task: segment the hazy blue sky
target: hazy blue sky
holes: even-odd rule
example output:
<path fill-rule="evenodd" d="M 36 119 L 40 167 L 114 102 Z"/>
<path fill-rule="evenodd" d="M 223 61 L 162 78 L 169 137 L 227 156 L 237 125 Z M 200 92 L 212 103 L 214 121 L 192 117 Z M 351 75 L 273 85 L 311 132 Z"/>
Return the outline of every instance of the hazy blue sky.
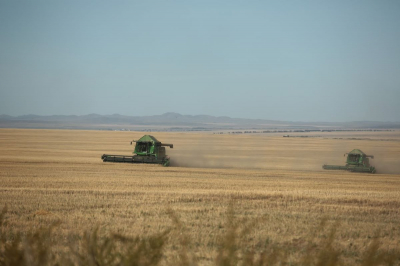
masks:
<path fill-rule="evenodd" d="M 400 1 L 345 0 L 341 1 L 205 1 L 80 1 L 40 1 L 0 0 L 0 114 L 18 115 L 27 114 L 51 115 L 56 114 L 99 114 L 152 115 L 167 112 L 296 121 L 344 121 L 365 120 L 400 121 Z"/>

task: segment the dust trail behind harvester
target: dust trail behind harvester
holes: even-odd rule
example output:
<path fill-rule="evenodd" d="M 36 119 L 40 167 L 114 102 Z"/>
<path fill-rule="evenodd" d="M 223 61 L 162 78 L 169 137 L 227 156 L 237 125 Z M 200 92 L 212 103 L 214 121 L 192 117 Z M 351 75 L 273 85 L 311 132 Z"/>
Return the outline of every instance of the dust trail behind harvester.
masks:
<path fill-rule="evenodd" d="M 192 142 L 191 142 L 189 146 L 181 147 L 181 149 L 176 149 L 170 152 L 171 158 L 171 166 L 184 167 L 207 168 L 251 168 L 252 166 L 251 157 L 244 155 L 240 155 L 240 149 L 234 149 L 226 147 L 219 137 L 210 136 L 199 138 Z M 255 165 L 253 161 L 253 168 Z"/>
<path fill-rule="evenodd" d="M 395 153 L 393 149 L 394 148 L 388 149 L 383 149 L 379 147 L 375 148 L 371 148 L 370 153 L 374 155 L 374 159 L 370 160 L 370 164 L 374 166 L 377 170 L 378 175 L 379 174 L 400 174 L 400 156 Z"/>
<path fill-rule="evenodd" d="M 399 161 L 389 160 L 382 158 L 376 159 L 376 160 L 372 162 L 376 169 L 378 174 L 400 174 L 400 165 Z"/>
<path fill-rule="evenodd" d="M 173 150 L 169 151 L 171 159 L 171 166 L 182 167 L 207 168 L 235 168 L 254 169 L 287 170 L 322 171 L 322 164 L 343 165 L 347 164 L 344 154 L 356 148 L 358 148 L 369 154 L 374 155 L 374 159 L 370 160 L 371 165 L 376 167 L 378 173 L 400 174 L 400 150 L 395 146 L 387 142 L 331 139 L 313 138 L 306 139 L 273 137 L 262 135 L 197 135 L 193 137 L 183 139 L 176 144 Z"/>
<path fill-rule="evenodd" d="M 183 143 L 170 152 L 171 162 L 171 166 L 184 167 L 207 168 L 239 168 L 250 169 L 293 170 L 321 170 L 322 162 L 315 162 L 315 154 L 293 142 L 298 142 L 298 140 L 287 140 L 279 138 L 274 138 L 262 136 L 237 136 L 227 135 L 223 136 L 222 135 L 208 135 L 198 136 L 189 143 Z"/>

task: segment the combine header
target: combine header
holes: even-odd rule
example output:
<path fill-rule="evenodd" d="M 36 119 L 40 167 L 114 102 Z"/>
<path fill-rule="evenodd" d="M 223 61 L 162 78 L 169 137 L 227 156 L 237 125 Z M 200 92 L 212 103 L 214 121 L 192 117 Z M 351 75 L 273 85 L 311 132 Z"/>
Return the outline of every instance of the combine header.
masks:
<path fill-rule="evenodd" d="M 173 149 L 173 144 L 164 144 L 160 142 L 154 137 L 150 135 L 146 135 L 136 141 L 133 140 L 131 143 L 136 142 L 135 148 L 132 156 L 102 154 L 101 159 L 105 162 L 110 162 L 133 163 L 158 164 L 165 166 L 170 166 L 170 158 L 166 154 L 165 149 L 165 145 Z"/>
<path fill-rule="evenodd" d="M 323 169 L 330 170 L 345 170 L 353 172 L 355 172 L 376 173 L 376 171 L 375 167 L 371 166 L 370 166 L 368 157 L 369 158 L 374 159 L 373 155 L 367 155 L 360 150 L 359 149 L 355 149 L 351 151 L 351 152 L 344 154 L 344 156 L 347 154 L 347 158 L 346 165 L 344 166 L 327 165 L 323 165 Z"/>

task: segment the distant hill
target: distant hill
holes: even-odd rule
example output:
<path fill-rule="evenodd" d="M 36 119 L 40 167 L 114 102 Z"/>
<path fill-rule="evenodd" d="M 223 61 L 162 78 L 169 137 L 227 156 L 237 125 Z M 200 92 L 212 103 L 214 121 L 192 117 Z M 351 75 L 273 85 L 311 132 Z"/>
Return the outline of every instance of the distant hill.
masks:
<path fill-rule="evenodd" d="M 184 115 L 177 113 L 169 112 L 161 115 L 145 116 L 126 116 L 117 114 L 107 115 L 92 114 L 84 115 L 63 115 L 41 116 L 32 114 L 19 116 L 0 115 L 0 128 L 27 128 L 50 129 L 88 129 L 111 130 L 171 130 L 175 131 L 206 130 L 265 129 L 328 129 L 326 128 L 345 129 L 351 128 L 358 129 L 396 129 L 400 128 L 400 122 L 386 122 L 364 121 L 335 123 L 327 122 L 295 122 L 254 119 L 233 118 L 224 116 L 220 117 L 205 115 Z"/>

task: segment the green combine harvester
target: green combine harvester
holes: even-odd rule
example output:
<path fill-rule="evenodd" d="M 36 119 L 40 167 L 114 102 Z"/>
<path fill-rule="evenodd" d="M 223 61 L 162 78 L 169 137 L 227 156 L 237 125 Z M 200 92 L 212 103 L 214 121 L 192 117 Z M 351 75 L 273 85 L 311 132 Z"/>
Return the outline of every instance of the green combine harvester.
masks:
<path fill-rule="evenodd" d="M 323 165 L 323 169 L 330 170 L 345 170 L 353 172 L 375 173 L 376 173 L 376 171 L 375 167 L 369 165 L 369 158 L 373 159 L 375 157 L 372 155 L 367 155 L 359 149 L 355 149 L 351 151 L 351 152 L 344 154 L 344 156 L 347 154 L 347 158 L 346 165 L 344 166 L 327 165 Z"/>
<path fill-rule="evenodd" d="M 130 143 L 136 142 L 135 148 L 132 156 L 102 154 L 101 159 L 105 162 L 133 163 L 158 164 L 165 166 L 170 166 L 170 157 L 166 155 L 165 148 L 167 146 L 173 149 L 173 144 L 164 144 L 160 142 L 154 137 L 150 135 L 145 135 L 137 141 L 133 141 Z"/>

